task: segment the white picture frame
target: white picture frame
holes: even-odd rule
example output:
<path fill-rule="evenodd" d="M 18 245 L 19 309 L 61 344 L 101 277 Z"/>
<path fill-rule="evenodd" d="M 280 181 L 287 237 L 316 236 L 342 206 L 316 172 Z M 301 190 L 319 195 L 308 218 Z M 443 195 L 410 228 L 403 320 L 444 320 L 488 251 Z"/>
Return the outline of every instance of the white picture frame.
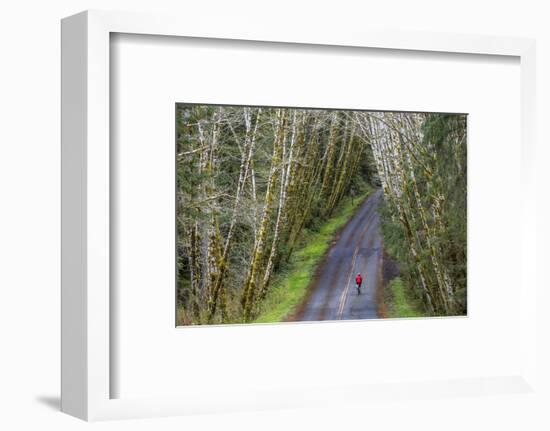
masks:
<path fill-rule="evenodd" d="M 281 29 L 278 25 L 259 28 L 233 28 L 229 22 L 201 20 L 193 18 L 118 12 L 87 11 L 62 20 L 62 380 L 62 411 L 85 420 L 100 420 L 243 410 L 319 405 L 339 399 L 358 398 L 368 402 L 373 398 L 393 398 L 396 384 L 376 384 L 368 388 L 347 386 L 337 389 L 329 387 L 306 387 L 295 390 L 264 391 L 259 382 L 255 393 L 241 394 L 237 397 L 219 387 L 220 396 L 212 399 L 191 396 L 180 398 L 110 398 L 111 380 L 110 351 L 117 348 L 110 332 L 110 174 L 110 36 L 114 33 L 270 42 L 337 47 L 359 47 L 414 51 L 512 56 L 520 59 L 521 77 L 521 172 L 523 196 L 521 218 L 522 243 L 521 258 L 521 340 L 522 374 L 498 378 L 477 378 L 436 382 L 404 382 L 399 388 L 401 398 L 411 399 L 444 397 L 453 394 L 475 395 L 537 391 L 536 342 L 537 324 L 535 299 L 537 295 L 535 275 L 536 248 L 534 167 L 535 155 L 535 42 L 529 39 L 481 36 L 378 31 L 345 34 L 323 31 Z"/>

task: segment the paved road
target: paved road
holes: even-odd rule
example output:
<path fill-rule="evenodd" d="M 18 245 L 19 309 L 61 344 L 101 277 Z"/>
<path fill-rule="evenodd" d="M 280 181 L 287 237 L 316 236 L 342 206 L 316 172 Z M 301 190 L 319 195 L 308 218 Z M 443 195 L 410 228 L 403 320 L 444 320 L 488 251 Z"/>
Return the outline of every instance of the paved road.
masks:
<path fill-rule="evenodd" d="M 377 208 L 380 202 L 382 191 L 379 189 L 369 195 L 359 208 L 353 217 L 342 230 L 329 250 L 326 258 L 317 272 L 316 283 L 311 289 L 306 299 L 292 319 L 298 321 L 307 321 L 378 318 L 376 294 L 380 281 L 382 258 L 382 237 L 380 231 L 380 223 Z M 363 276 L 363 285 L 359 296 L 355 287 L 355 276 L 359 271 Z"/>

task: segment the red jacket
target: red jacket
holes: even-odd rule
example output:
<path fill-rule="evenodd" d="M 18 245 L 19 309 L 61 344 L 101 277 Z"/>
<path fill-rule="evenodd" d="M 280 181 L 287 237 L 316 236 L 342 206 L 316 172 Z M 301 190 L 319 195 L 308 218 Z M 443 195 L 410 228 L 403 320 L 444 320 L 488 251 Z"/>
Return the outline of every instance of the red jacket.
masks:
<path fill-rule="evenodd" d="M 362 283 L 362 279 L 361 275 L 357 275 L 355 279 L 356 283 L 356 284 L 360 284 Z"/>

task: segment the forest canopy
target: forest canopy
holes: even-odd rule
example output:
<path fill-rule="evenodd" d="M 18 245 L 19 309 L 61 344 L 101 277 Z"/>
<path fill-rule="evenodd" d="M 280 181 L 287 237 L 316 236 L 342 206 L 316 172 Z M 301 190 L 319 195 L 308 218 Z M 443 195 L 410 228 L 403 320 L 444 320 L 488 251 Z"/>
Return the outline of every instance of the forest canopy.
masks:
<path fill-rule="evenodd" d="M 303 246 L 307 233 L 317 230 L 334 216 L 346 199 L 365 197 L 370 190 L 382 188 L 383 202 L 380 211 L 385 248 L 398 263 L 401 275 L 410 293 L 419 299 L 428 315 L 456 315 L 466 313 L 466 115 L 222 106 L 177 104 L 176 113 L 177 138 L 176 149 L 177 173 L 177 286 L 178 324 L 237 323 L 254 321 L 271 289 L 274 277 L 284 272 L 295 252 Z"/>

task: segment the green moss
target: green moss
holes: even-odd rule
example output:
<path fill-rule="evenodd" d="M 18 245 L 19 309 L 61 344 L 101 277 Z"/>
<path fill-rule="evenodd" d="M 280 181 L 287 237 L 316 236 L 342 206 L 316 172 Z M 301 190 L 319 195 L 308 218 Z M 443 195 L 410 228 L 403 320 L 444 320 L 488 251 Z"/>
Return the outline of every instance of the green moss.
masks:
<path fill-rule="evenodd" d="M 285 271 L 277 275 L 274 279 L 269 293 L 261 306 L 259 315 L 254 322 L 259 323 L 268 323 L 281 322 L 299 305 L 306 295 L 309 285 L 317 267 L 328 249 L 337 231 L 344 226 L 353 215 L 356 209 L 364 200 L 370 192 L 370 190 L 353 199 L 349 198 L 345 199 L 333 216 L 323 224 L 317 232 L 305 232 L 301 241 L 301 247 L 295 251 Z"/>
<path fill-rule="evenodd" d="M 423 310 L 421 304 L 407 293 L 406 288 L 400 277 L 395 277 L 389 284 L 387 288 L 389 294 L 386 299 L 388 309 L 387 313 L 387 317 L 391 318 L 424 317 L 428 315 Z"/>

